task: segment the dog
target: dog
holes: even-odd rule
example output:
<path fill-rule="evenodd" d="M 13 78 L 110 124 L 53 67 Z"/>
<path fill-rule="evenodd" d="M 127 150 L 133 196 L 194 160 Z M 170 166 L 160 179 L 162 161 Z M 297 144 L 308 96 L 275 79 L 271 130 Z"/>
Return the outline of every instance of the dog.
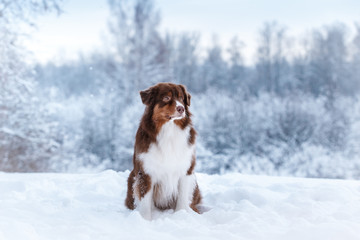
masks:
<path fill-rule="evenodd" d="M 132 210 L 137 209 L 145 219 L 151 220 L 154 208 L 162 210 L 172 209 L 176 211 L 184 209 L 187 211 L 193 211 L 200 213 L 198 206 L 202 199 L 194 171 L 196 162 L 195 149 L 196 132 L 192 124 L 191 115 L 189 109 L 191 97 L 184 86 L 171 83 L 159 83 L 149 88 L 140 92 L 142 102 L 146 107 L 136 134 L 133 158 L 133 169 L 128 177 L 127 196 L 125 202 L 126 207 Z"/>

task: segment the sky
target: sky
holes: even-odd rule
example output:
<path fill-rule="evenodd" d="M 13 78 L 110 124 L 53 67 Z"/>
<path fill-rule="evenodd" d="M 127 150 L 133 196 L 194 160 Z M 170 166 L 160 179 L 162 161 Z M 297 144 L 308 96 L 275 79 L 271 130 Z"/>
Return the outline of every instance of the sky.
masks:
<path fill-rule="evenodd" d="M 245 43 L 244 53 L 246 62 L 250 62 L 255 53 L 257 34 L 265 21 L 276 21 L 287 28 L 288 35 L 295 36 L 304 35 L 314 29 L 337 22 L 342 22 L 353 28 L 355 22 L 360 22 L 360 0 L 354 0 L 235 0 L 155 0 L 155 4 L 160 11 L 162 18 L 160 29 L 163 32 L 179 33 L 184 31 L 201 33 L 201 45 L 205 48 L 211 45 L 215 34 L 220 44 L 226 45 L 232 37 L 236 36 Z M 34 54 L 35 59 L 43 64 L 49 61 L 60 62 L 78 59 L 79 53 L 85 55 L 91 51 L 101 49 L 107 34 L 107 23 L 109 12 L 106 0 L 64 0 L 63 7 L 63 13 L 59 17 L 54 14 L 38 17 L 36 21 L 37 27 L 32 33 L 30 39 L 26 40 L 25 44 Z"/>

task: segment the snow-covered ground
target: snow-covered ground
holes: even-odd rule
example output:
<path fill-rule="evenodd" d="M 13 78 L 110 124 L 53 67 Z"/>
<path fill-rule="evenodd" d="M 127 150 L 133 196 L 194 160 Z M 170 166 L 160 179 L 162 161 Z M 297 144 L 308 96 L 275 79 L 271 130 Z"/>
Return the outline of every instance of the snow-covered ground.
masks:
<path fill-rule="evenodd" d="M 10 174 L 0 173 L 0 239 L 33 240 L 45 240 L 120 239 L 128 240 L 135 239 L 227 239 L 268 239 L 307 239 L 340 239 L 360 239 L 360 182 L 353 181 L 252 176 L 238 174 L 212 175 L 198 174 L 198 181 L 204 197 L 204 213 L 200 215 L 183 211 L 174 213 L 170 211 L 155 214 L 154 220 L 146 221 L 135 211 L 129 211 L 123 205 L 126 189 L 127 172 L 106 171 L 98 174 Z"/>

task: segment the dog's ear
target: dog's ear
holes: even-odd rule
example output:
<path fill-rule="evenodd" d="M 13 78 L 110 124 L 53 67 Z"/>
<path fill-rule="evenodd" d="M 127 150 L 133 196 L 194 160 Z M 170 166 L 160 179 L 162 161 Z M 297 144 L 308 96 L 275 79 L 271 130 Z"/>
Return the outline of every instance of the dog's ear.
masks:
<path fill-rule="evenodd" d="M 190 93 L 188 93 L 185 86 L 183 85 L 179 85 L 182 90 L 184 94 L 184 103 L 188 106 L 190 106 L 191 101 L 191 97 Z"/>
<path fill-rule="evenodd" d="M 155 88 L 151 87 L 145 90 L 141 91 L 140 92 L 141 99 L 143 103 L 143 104 L 148 105 L 150 105 L 154 98 L 154 89 Z"/>

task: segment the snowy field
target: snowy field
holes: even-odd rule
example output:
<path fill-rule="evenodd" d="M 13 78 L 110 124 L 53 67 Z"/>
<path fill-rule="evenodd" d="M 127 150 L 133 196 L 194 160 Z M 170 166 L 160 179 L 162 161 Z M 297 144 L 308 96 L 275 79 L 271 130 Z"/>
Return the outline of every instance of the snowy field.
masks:
<path fill-rule="evenodd" d="M 0 240 L 47 240 L 64 239 L 68 240 L 97 239 L 158 239 L 226 239 L 268 239 L 327 239 L 360 239 L 360 182 L 354 181 L 253 176 L 237 174 L 213 175 L 198 174 L 198 181 L 204 196 L 204 213 L 200 215 L 183 211 L 177 212 L 157 212 L 153 221 L 146 221 L 135 211 L 128 211 L 123 204 L 125 196 L 127 172 L 106 171 L 98 174 L 10 174 L 0 173 Z"/>

